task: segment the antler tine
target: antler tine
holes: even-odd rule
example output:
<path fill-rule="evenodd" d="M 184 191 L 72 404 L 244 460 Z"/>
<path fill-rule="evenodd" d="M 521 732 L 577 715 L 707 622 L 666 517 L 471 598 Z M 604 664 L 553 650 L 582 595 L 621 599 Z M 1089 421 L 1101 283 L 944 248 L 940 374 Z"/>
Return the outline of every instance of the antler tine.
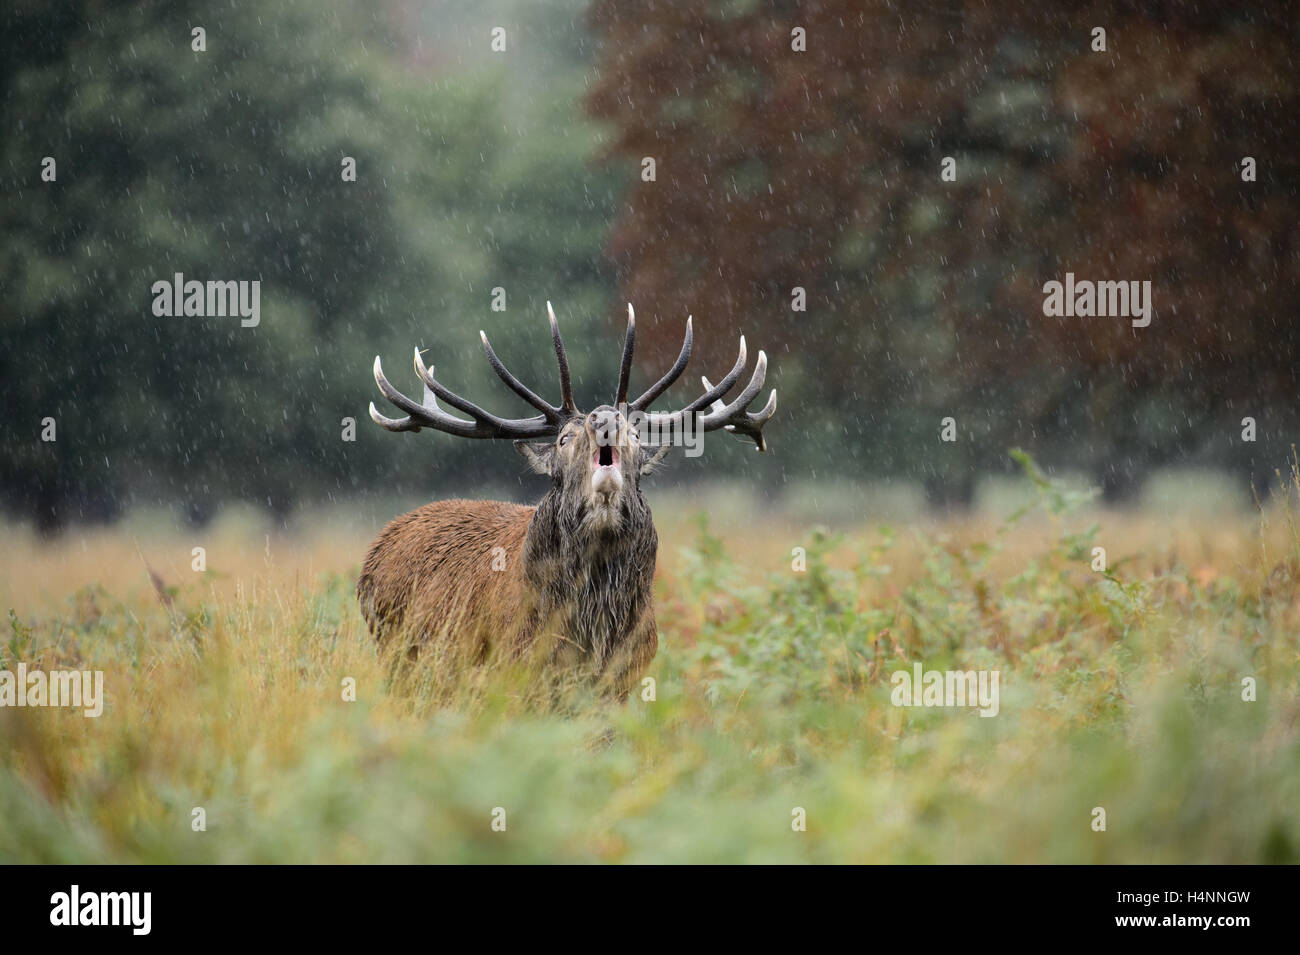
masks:
<path fill-rule="evenodd" d="M 560 422 L 545 415 L 528 419 L 503 419 L 483 409 L 474 403 L 461 397 L 440 384 L 425 365 L 418 347 L 414 349 L 414 366 L 417 374 L 432 393 L 457 409 L 469 415 L 486 430 L 501 432 L 497 434 L 486 434 L 485 437 L 519 437 L 558 433 Z"/>
<path fill-rule="evenodd" d="M 408 431 L 417 432 L 423 427 L 430 427 L 461 436 L 469 436 L 474 427 L 474 422 L 462 420 L 446 414 L 436 405 L 436 400 L 426 387 L 427 398 L 425 404 L 419 404 L 398 391 L 388 380 L 383 372 L 380 357 L 376 356 L 373 368 L 374 377 L 381 392 L 393 404 L 407 412 L 407 416 L 400 419 L 389 418 L 379 413 L 371 401 L 370 416 L 379 425 L 390 431 Z"/>
<path fill-rule="evenodd" d="M 690 359 L 693 347 L 692 317 L 688 317 L 684 339 L 680 353 L 673 365 L 667 373 L 637 399 L 629 405 L 629 410 L 643 410 L 666 390 L 678 379 L 685 369 Z"/>
<path fill-rule="evenodd" d="M 400 419 L 389 418 L 379 413 L 372 401 L 369 406 L 370 418 L 386 430 L 397 432 L 407 431 L 417 433 L 425 426 L 430 426 L 428 417 L 442 415 L 446 417 L 438 405 L 436 397 L 425 384 L 420 416 L 423 422 L 416 420 L 410 415 Z M 380 367 L 377 372 L 377 381 L 382 381 L 381 388 L 385 386 L 391 391 L 395 391 L 384 376 Z M 472 422 L 459 422 L 464 425 L 472 425 Z M 378 367 L 378 355 L 375 361 Z M 454 423 L 460 419 L 451 419 Z"/>
<path fill-rule="evenodd" d="M 614 407 L 624 406 L 626 402 L 634 350 L 635 334 L 635 316 L 632 304 L 628 302 L 628 316 L 626 334 Z"/>
<path fill-rule="evenodd" d="M 755 413 L 747 413 L 745 422 L 738 422 L 730 427 L 734 432 L 748 436 L 754 439 L 760 452 L 766 451 L 766 444 L 762 429 L 766 422 L 772 418 L 777 407 L 777 393 L 774 388 L 770 393 L 768 401 L 762 409 Z"/>
<path fill-rule="evenodd" d="M 562 410 L 570 414 L 576 414 L 577 410 L 573 399 L 569 367 L 558 324 L 552 305 L 548 300 L 547 309 L 557 361 L 559 368 L 562 397 Z"/>
<path fill-rule="evenodd" d="M 484 331 L 480 330 L 481 341 L 486 353 L 490 366 L 507 386 L 531 405 L 541 411 L 548 420 L 559 420 L 563 415 L 561 409 L 551 405 L 518 380 L 502 363 L 492 348 Z"/>
<path fill-rule="evenodd" d="M 747 352 L 745 338 L 742 334 L 740 338 L 738 359 L 732 369 L 722 378 L 717 386 L 707 389 L 705 393 L 697 398 L 683 409 L 681 414 L 687 414 L 708 406 L 729 392 L 739 378 L 747 362 Z"/>
<path fill-rule="evenodd" d="M 776 408 L 776 390 L 772 391 L 766 404 L 758 413 L 750 413 L 745 410 L 760 393 L 765 380 L 767 361 L 765 353 L 760 351 L 754 372 L 748 385 L 731 403 L 724 405 L 721 400 L 714 401 L 709 413 L 699 418 L 699 426 L 705 432 L 724 428 L 730 432 L 754 438 L 758 451 L 766 451 L 766 444 L 761 429 L 773 415 Z M 713 390 L 708 378 L 701 378 L 705 389 Z"/>
<path fill-rule="evenodd" d="M 775 388 L 770 394 L 767 404 L 757 413 L 745 413 L 744 418 L 724 426 L 726 431 L 750 437 L 755 440 L 757 450 L 762 452 L 767 450 L 765 439 L 762 433 L 762 428 L 775 412 L 777 404 L 777 398 Z"/>
<path fill-rule="evenodd" d="M 406 418 L 394 419 L 380 414 L 372 403 L 370 409 L 371 419 L 389 431 L 418 431 L 425 426 L 460 437 L 480 439 L 497 438 L 528 438 L 552 436 L 558 433 L 559 424 L 543 416 L 526 419 L 503 419 L 489 413 L 445 388 L 434 378 L 431 370 L 425 367 L 417 347 L 414 357 L 415 368 L 424 384 L 426 395 L 424 403 L 418 403 L 397 390 L 384 375 L 380 358 L 376 356 L 373 370 L 376 382 L 382 394 L 396 406 L 407 413 Z M 446 413 L 437 404 L 437 397 L 471 416 L 473 420 L 465 420 Z"/>
<path fill-rule="evenodd" d="M 423 362 L 419 347 L 415 347 L 413 351 L 413 363 L 416 373 L 423 382 L 436 396 L 441 398 L 453 407 L 470 415 L 476 420 L 492 422 L 501 421 L 474 403 L 461 397 L 443 386 L 433 377 L 432 373 Z"/>
<path fill-rule="evenodd" d="M 745 339 L 741 335 L 738 361 L 723 379 L 715 386 L 705 376 L 701 379 L 705 392 L 679 412 L 647 415 L 647 425 L 660 433 L 682 426 L 695 414 L 696 422 L 702 431 L 713 431 L 721 428 L 753 438 L 759 450 L 767 450 L 761 427 L 773 416 L 776 406 L 775 391 L 766 406 L 756 414 L 747 413 L 746 408 L 759 394 L 765 381 L 767 362 L 766 353 L 760 350 L 755 369 L 747 386 L 729 405 L 720 400 L 734 387 L 744 369 L 747 359 Z M 699 408 L 710 408 L 706 414 L 698 415 Z"/>
<path fill-rule="evenodd" d="M 739 378 L 747 361 L 747 353 L 744 335 L 740 339 L 739 353 L 737 361 L 731 370 L 721 380 L 717 386 L 708 387 L 703 394 L 679 411 L 671 413 L 652 413 L 647 416 L 649 422 L 659 428 L 668 428 L 680 426 L 686 418 L 702 408 L 710 405 L 728 392 Z"/>
<path fill-rule="evenodd" d="M 389 418 L 379 413 L 372 400 L 369 404 L 369 413 L 372 420 L 377 424 L 391 432 L 410 432 L 417 433 L 422 430 L 422 426 L 414 421 L 410 415 L 400 419 Z"/>

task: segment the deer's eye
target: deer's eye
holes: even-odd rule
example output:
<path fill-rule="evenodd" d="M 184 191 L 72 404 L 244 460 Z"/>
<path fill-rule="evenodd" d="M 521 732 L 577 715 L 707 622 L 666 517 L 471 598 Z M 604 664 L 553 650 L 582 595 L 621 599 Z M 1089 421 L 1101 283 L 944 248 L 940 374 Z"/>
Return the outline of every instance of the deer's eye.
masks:
<path fill-rule="evenodd" d="M 567 444 L 573 437 L 573 432 L 568 432 L 560 437 L 559 442 L 559 446 L 563 446 Z"/>

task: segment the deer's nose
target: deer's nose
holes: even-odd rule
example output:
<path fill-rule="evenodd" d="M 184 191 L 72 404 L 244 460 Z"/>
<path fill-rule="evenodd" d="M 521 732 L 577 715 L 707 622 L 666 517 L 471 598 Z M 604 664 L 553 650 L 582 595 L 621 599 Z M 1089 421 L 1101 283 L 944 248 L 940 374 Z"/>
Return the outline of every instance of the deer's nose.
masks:
<path fill-rule="evenodd" d="M 588 428 L 598 444 L 615 444 L 619 441 L 623 428 L 623 417 L 615 410 L 599 410 L 591 413 L 588 417 Z"/>

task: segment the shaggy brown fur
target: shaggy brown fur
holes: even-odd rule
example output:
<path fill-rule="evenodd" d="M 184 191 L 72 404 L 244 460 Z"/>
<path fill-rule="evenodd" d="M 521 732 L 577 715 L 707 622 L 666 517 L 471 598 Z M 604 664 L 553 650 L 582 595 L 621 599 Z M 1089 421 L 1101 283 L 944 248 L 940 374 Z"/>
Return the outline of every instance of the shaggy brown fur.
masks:
<path fill-rule="evenodd" d="M 616 696 L 625 697 L 654 658 L 658 644 L 651 595 L 658 541 L 651 515 L 639 487 L 639 477 L 655 463 L 638 448 L 636 435 L 613 408 L 603 408 L 566 426 L 555 446 L 521 445 L 534 468 L 552 477 L 552 489 L 535 508 L 491 501 L 451 500 L 428 504 L 391 522 L 374 542 L 365 560 L 357 589 L 362 611 L 382 646 L 398 635 L 412 649 L 449 641 L 463 658 L 482 661 L 494 652 L 516 657 L 539 650 L 543 662 L 567 672 L 582 674 Z M 596 447 L 598 426 L 616 435 L 622 481 L 614 491 L 600 495 L 591 488 L 591 462 Z"/>
<path fill-rule="evenodd" d="M 497 547 L 504 548 L 506 567 L 518 564 L 523 542 L 535 508 L 490 501 L 452 500 L 429 503 L 390 522 L 371 546 L 357 587 L 363 613 L 382 645 L 396 632 L 407 629 L 418 642 L 435 635 L 444 623 L 461 619 L 491 616 L 494 608 L 523 609 L 527 593 L 520 573 L 483 572 L 502 562 Z"/>

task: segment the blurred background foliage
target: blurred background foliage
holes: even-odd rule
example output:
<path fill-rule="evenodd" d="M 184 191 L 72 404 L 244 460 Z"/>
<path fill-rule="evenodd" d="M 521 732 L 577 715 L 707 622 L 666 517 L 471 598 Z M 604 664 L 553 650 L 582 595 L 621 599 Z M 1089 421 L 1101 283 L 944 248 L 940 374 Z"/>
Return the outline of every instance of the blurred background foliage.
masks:
<path fill-rule="evenodd" d="M 1215 465 L 1262 487 L 1298 435 L 1294 303 L 1300 271 L 1295 3 L 1065 5 L 948 3 L 915 10 L 877 1 L 616 4 L 611 1 L 193 3 L 14 0 L 0 15 L 0 318 L 4 432 L 0 494 L 10 511 L 47 529 L 163 503 L 202 523 L 227 502 L 254 503 L 282 516 L 301 503 L 397 492 L 442 495 L 507 481 L 501 493 L 531 494 L 512 448 L 431 435 L 389 435 L 367 421 L 373 355 L 411 392 L 410 348 L 421 346 L 445 383 L 501 414 L 524 413 L 487 370 L 475 333 L 484 327 L 509 366 L 549 397 L 557 390 L 543 310 L 553 300 L 566 333 L 582 405 L 610 399 L 623 301 L 638 305 L 641 380 L 657 377 L 675 353 L 686 314 L 695 315 L 700 371 L 718 376 L 741 334 L 768 351 L 783 404 L 770 436 L 775 459 L 755 470 L 742 442 L 713 441 L 705 458 L 680 462 L 677 481 L 734 471 L 775 487 L 866 476 L 923 483 L 935 504 L 969 503 L 977 476 L 1011 467 L 1006 448 L 1026 446 L 1050 469 L 1084 470 L 1113 502 L 1134 494 L 1152 469 L 1172 462 Z M 1079 278 L 1152 280 L 1157 313 L 1148 329 L 1122 319 L 1045 319 L 1041 284 L 1072 270 Z M 179 272 L 189 278 L 262 280 L 262 322 L 153 316 L 151 284 Z M 955 416 L 961 441 L 939 443 L 939 419 Z M 1240 418 L 1256 417 L 1260 440 L 1242 444 Z M 1241 157 L 1257 158 L 1257 181 L 1241 182 Z M 57 159 L 57 182 L 40 181 L 42 157 Z M 357 182 L 340 180 L 342 157 L 357 158 Z M 942 157 L 956 158 L 958 181 L 940 181 Z M 57 419 L 58 441 L 39 440 L 44 417 Z M 1107 28 L 1107 53 L 1089 48 L 1096 25 Z M 192 27 L 206 29 L 207 52 L 190 50 Z M 793 287 L 807 289 L 807 312 L 791 311 Z M 491 52 L 491 28 L 505 28 L 507 51 Z M 791 51 L 793 27 L 807 30 L 807 52 Z M 656 182 L 639 179 L 644 156 L 656 158 Z M 356 418 L 356 442 L 341 440 L 344 417 Z M 493 288 L 505 288 L 506 311 L 492 311 Z"/>

